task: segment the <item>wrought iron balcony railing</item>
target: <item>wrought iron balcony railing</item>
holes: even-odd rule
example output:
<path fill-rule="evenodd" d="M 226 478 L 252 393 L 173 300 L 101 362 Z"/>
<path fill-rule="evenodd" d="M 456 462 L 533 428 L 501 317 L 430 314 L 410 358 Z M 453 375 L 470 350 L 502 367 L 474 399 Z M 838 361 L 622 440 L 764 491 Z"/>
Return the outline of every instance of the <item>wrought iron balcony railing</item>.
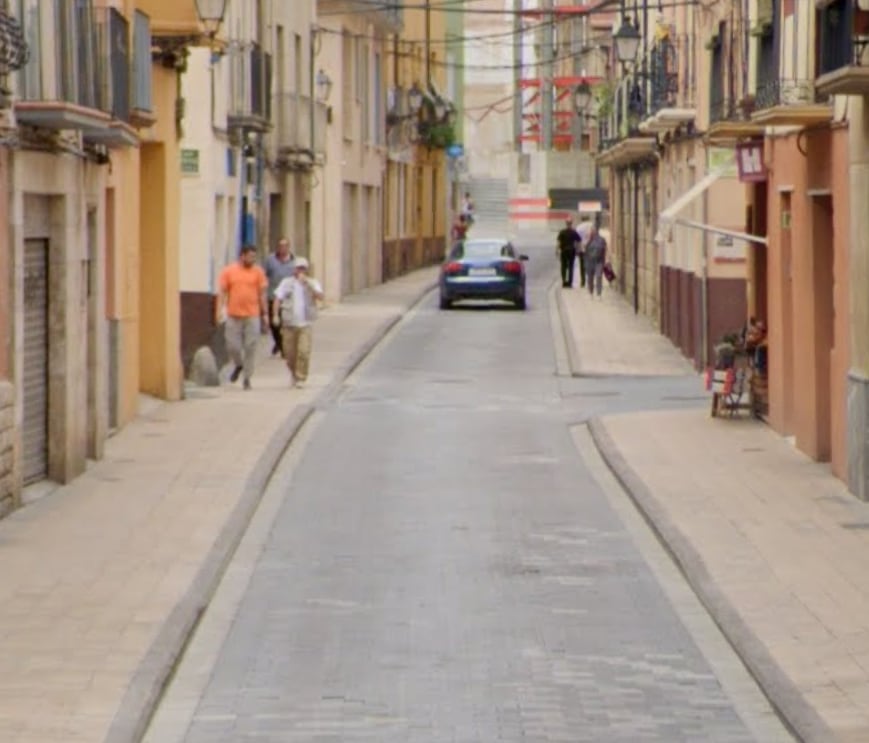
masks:
<path fill-rule="evenodd" d="M 825 103 L 829 98 L 815 91 L 814 81 L 808 80 L 790 80 L 764 75 L 758 81 L 754 104 L 754 110 L 756 111 L 783 105 L 808 105 Z"/>

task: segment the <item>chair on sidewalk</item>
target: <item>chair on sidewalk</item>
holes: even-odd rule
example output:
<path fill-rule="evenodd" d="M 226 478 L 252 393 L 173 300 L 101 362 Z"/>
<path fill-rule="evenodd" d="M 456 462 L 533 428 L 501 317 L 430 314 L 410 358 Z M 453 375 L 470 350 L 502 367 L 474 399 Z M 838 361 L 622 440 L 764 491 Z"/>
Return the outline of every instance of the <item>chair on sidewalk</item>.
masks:
<path fill-rule="evenodd" d="M 751 376 L 752 371 L 747 354 L 729 343 L 724 343 L 715 347 L 716 357 L 715 367 L 706 370 L 706 389 L 712 392 L 711 416 L 716 417 L 729 413 L 731 418 L 741 411 L 753 412 Z"/>

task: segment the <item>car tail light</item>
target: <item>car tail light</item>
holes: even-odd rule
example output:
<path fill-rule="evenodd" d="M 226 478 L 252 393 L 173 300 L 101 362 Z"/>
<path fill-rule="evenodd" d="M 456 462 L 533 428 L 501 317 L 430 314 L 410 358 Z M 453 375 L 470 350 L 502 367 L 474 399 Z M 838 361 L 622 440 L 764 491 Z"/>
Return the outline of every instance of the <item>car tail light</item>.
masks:
<path fill-rule="evenodd" d="M 517 261 L 510 261 L 504 264 L 504 270 L 508 273 L 513 273 L 517 274 L 521 273 L 522 267 L 521 262 Z"/>
<path fill-rule="evenodd" d="M 443 271 L 447 274 L 453 274 L 460 273 L 462 269 L 462 264 L 458 262 L 451 262 L 446 264 Z"/>

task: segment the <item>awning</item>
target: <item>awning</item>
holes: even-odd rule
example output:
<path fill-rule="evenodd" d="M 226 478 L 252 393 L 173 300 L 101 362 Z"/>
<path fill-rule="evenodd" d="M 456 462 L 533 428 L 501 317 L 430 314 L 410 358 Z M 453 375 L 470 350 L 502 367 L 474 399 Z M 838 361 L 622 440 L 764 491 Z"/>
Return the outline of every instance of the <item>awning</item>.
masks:
<path fill-rule="evenodd" d="M 715 226 L 680 218 L 673 219 L 676 224 L 714 233 L 732 237 L 738 239 L 754 242 L 766 245 L 768 241 L 766 237 L 754 235 L 726 229 Z"/>
<path fill-rule="evenodd" d="M 658 243 L 664 242 L 662 231 L 676 224 L 722 235 L 767 245 L 767 238 L 731 230 L 682 218 L 675 216 L 692 201 L 699 196 L 724 174 L 720 171 L 712 171 L 685 192 L 659 214 L 659 229 L 655 238 Z"/>
<path fill-rule="evenodd" d="M 678 213 L 684 209 L 689 203 L 699 196 L 721 177 L 722 173 L 719 171 L 712 171 L 686 191 L 660 213 L 659 217 L 661 221 L 673 221 Z"/>

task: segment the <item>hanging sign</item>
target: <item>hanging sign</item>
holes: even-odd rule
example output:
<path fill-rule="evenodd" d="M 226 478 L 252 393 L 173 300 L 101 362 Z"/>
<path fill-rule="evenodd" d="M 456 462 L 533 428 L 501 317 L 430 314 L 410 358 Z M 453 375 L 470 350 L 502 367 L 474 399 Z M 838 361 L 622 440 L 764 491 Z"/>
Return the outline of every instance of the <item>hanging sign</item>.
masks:
<path fill-rule="evenodd" d="M 736 156 L 740 182 L 751 183 L 766 181 L 767 173 L 763 158 L 764 145 L 762 139 L 736 145 Z"/>

